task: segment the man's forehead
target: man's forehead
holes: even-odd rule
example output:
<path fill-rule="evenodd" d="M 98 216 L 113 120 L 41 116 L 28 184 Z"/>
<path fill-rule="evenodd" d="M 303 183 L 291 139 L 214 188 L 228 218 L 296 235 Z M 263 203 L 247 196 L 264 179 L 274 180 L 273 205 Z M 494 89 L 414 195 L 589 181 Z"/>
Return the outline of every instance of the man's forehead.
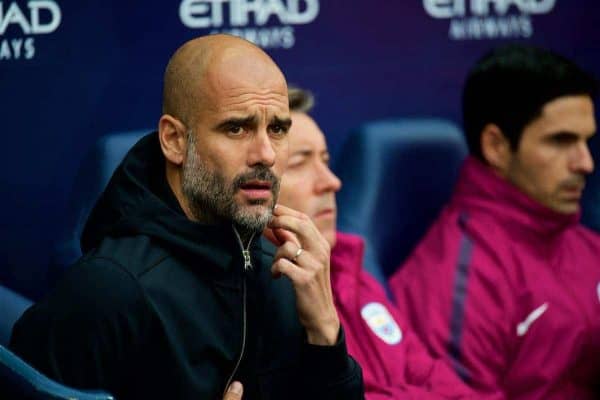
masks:
<path fill-rule="evenodd" d="M 294 112 L 292 112 L 292 125 L 289 139 L 290 153 L 311 151 L 320 154 L 328 151 L 326 140 L 324 135 L 320 129 L 312 119 L 305 114 Z"/>
<path fill-rule="evenodd" d="M 550 134 L 557 131 L 562 131 L 586 134 L 592 134 L 596 131 L 593 102 L 589 96 L 580 95 L 578 96 L 565 96 L 557 98 L 547 103 L 542 107 L 542 111 L 540 117 L 533 121 L 531 125 L 540 127 L 541 133 L 546 133 Z"/>
<path fill-rule="evenodd" d="M 224 90 L 235 90 L 239 88 L 249 87 L 253 87 L 264 90 L 280 90 L 285 96 L 287 93 L 287 88 L 284 76 L 275 63 L 266 55 L 251 49 L 250 50 L 238 51 L 233 50 L 216 55 L 208 63 L 201 78 L 205 86 L 215 91 Z"/>
<path fill-rule="evenodd" d="M 201 101 L 203 102 L 205 107 L 209 107 L 218 112 L 247 112 L 248 108 L 253 107 L 264 107 L 270 110 L 271 112 L 282 113 L 287 117 L 289 116 L 289 110 L 287 96 L 287 87 L 284 81 L 274 80 L 270 82 L 256 82 L 249 79 L 240 79 L 236 78 L 230 79 L 224 78 L 216 80 L 209 81 Z"/>

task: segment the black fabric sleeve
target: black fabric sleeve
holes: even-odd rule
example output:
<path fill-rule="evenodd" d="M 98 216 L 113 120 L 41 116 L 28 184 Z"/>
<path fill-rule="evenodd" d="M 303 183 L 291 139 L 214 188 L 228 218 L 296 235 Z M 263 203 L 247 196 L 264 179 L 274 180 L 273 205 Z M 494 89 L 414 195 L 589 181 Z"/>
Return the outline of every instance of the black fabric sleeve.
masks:
<path fill-rule="evenodd" d="M 364 388 L 361 369 L 357 362 L 348 354 L 343 329 L 341 325 L 337 343 L 332 346 L 326 346 L 312 345 L 306 342 L 302 354 L 302 361 L 304 368 L 307 388 L 309 392 L 306 398 L 317 399 L 329 399 L 360 400 L 364 399 Z"/>
<path fill-rule="evenodd" d="M 14 327 L 9 347 L 18 355 L 47 376 L 71 387 L 90 389 L 101 389 L 114 393 L 122 392 L 127 379 L 127 374 L 134 366 L 128 365 L 126 360 L 134 360 L 133 354 L 140 348 L 151 317 L 149 308 L 135 279 L 111 261 L 106 259 L 89 259 L 73 266 L 52 294 L 26 311 Z"/>

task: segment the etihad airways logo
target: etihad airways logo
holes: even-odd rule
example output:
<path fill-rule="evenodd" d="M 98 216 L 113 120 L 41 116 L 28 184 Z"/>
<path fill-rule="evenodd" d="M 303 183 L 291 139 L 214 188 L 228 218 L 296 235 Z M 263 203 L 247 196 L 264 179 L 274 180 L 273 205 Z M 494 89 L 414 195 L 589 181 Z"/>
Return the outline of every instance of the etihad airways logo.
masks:
<path fill-rule="evenodd" d="M 296 39 L 293 25 L 307 24 L 313 22 L 319 14 L 319 0 L 184 0 L 180 2 L 179 15 L 182 22 L 186 27 L 193 29 L 210 29 L 210 33 L 227 33 L 242 37 L 264 48 L 284 48 L 288 49 L 294 46 Z"/>
<path fill-rule="evenodd" d="M 557 0 L 423 0 L 425 11 L 432 17 L 438 19 L 451 19 L 448 34 L 452 40 L 467 40 L 509 38 L 527 38 L 532 36 L 534 32 L 532 15 L 548 14 L 553 10 Z"/>
<path fill-rule="evenodd" d="M 49 34 L 55 31 L 60 25 L 62 17 L 61 9 L 55 1 L 51 0 L 30 0 L 24 5 L 19 6 L 18 1 L 6 2 L 0 1 L 0 61 L 23 59 L 31 59 L 35 57 L 36 49 L 35 35 Z"/>

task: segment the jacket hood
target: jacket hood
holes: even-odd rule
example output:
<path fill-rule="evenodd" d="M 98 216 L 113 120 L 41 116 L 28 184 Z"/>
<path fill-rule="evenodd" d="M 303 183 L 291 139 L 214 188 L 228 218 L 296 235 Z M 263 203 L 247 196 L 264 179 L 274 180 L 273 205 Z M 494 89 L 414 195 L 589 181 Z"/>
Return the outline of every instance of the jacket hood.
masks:
<path fill-rule="evenodd" d="M 497 215 L 513 227 L 529 233 L 535 233 L 542 236 L 556 236 L 569 227 L 577 224 L 580 218 L 580 212 L 572 214 L 563 214 L 555 211 L 541 204 L 524 193 L 514 185 L 497 175 L 487 166 L 473 157 L 468 157 L 463 165 L 453 198 L 454 204 L 467 206 L 467 209 L 477 209 Z"/>
<path fill-rule="evenodd" d="M 167 182 L 165 172 L 165 160 L 160 147 L 157 133 L 153 132 L 140 139 L 127 154 L 116 170 L 92 211 L 83 231 L 81 245 L 84 254 L 99 245 L 105 236 L 117 237 L 136 235 L 147 235 L 159 241 L 169 248 L 188 255 L 199 256 L 207 261 L 222 265 L 229 265 L 232 255 L 231 249 L 240 247 L 231 224 L 207 225 L 189 220 L 184 214 Z"/>

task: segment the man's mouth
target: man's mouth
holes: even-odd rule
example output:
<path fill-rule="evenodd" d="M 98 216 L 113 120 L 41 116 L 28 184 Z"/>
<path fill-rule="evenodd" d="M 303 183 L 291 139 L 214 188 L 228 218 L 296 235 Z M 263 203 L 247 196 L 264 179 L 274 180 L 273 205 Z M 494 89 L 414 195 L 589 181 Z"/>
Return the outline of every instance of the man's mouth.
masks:
<path fill-rule="evenodd" d="M 580 198 L 582 195 L 583 191 L 583 187 L 581 186 L 570 186 L 572 187 L 567 187 L 564 189 L 568 196 L 568 197 L 573 198 Z"/>
<path fill-rule="evenodd" d="M 250 200 L 254 200 L 267 199 L 271 197 L 272 193 L 272 183 L 268 181 L 252 180 L 253 181 L 248 181 L 240 185 L 240 190 L 246 198 Z"/>
<path fill-rule="evenodd" d="M 334 216 L 335 216 L 335 209 L 333 208 L 325 208 L 320 210 L 313 215 L 313 218 L 317 219 L 320 218 L 330 218 Z"/>

